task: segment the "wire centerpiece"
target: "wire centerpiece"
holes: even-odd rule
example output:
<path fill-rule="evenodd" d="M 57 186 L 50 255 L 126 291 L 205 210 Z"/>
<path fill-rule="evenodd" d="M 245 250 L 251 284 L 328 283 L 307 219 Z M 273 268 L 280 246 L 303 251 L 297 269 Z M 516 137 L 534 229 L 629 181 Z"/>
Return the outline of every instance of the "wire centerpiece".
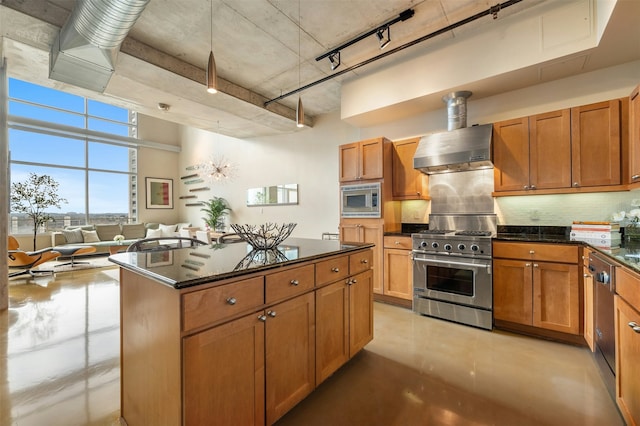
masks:
<path fill-rule="evenodd" d="M 254 249 L 262 250 L 275 248 L 287 238 L 288 238 L 297 224 L 295 223 L 281 224 L 268 223 L 260 225 L 248 225 L 230 224 L 231 228 L 244 240 L 248 242 Z"/>

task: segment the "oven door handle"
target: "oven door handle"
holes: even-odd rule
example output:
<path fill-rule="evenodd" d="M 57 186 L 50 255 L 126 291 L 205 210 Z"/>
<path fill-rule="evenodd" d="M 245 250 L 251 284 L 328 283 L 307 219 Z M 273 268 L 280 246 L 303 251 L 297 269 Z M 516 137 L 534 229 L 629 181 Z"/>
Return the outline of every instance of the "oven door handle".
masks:
<path fill-rule="evenodd" d="M 491 266 L 490 264 L 486 265 L 469 263 L 454 261 L 455 262 L 449 261 L 445 261 L 430 259 L 425 259 L 413 257 L 415 261 L 424 262 L 436 263 L 443 264 L 453 264 L 461 266 L 466 266 L 470 267 L 479 268 L 486 267 L 490 273 Z"/>

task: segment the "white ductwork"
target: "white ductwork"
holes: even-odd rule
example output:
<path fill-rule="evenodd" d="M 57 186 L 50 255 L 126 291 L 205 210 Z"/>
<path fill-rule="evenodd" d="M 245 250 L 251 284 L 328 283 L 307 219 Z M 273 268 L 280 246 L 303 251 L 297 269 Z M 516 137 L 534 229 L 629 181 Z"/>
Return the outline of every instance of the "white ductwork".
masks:
<path fill-rule="evenodd" d="M 103 93 L 115 69 L 116 58 L 121 44 L 150 0 L 78 0 L 69 18 L 52 44 L 50 55 L 49 78 Z"/>

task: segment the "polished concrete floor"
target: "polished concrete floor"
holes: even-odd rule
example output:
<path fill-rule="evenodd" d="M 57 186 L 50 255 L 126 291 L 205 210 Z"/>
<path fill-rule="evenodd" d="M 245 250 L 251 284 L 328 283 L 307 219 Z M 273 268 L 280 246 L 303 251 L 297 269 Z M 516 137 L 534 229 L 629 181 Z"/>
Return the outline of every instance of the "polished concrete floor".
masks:
<path fill-rule="evenodd" d="M 600 377 L 588 349 L 496 331 L 491 332 L 415 315 L 411 311 L 383 304 L 375 304 L 375 339 L 346 365 L 321 385 L 316 391 L 279 421 L 277 426 L 300 425 L 344 426 L 379 425 L 623 425 L 622 420 Z M 10 289 L 10 310 L 0 313 L 0 425 L 117 425 L 119 413 L 119 356 L 118 285 L 116 269 L 96 269 L 57 274 L 56 278 L 42 277 L 35 281 L 13 280 Z"/>

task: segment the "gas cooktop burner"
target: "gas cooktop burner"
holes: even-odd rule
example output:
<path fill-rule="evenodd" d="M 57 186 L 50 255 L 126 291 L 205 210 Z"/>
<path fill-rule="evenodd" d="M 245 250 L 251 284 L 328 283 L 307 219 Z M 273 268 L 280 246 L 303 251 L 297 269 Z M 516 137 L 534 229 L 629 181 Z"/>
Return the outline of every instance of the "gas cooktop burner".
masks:
<path fill-rule="evenodd" d="M 452 233 L 454 232 L 454 230 L 450 230 L 430 229 L 426 229 L 428 230 L 424 230 L 420 231 L 421 234 L 440 235 L 442 235 Z"/>
<path fill-rule="evenodd" d="M 490 236 L 493 234 L 489 231 L 471 230 L 463 230 L 455 232 L 455 235 L 468 236 Z"/>

